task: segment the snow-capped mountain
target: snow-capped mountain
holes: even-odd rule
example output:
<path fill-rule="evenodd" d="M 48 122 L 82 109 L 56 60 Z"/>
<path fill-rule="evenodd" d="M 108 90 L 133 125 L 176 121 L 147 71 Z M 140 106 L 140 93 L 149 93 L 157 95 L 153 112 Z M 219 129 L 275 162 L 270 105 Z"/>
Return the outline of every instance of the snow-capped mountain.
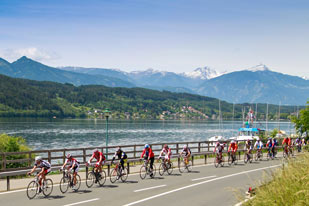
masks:
<path fill-rule="evenodd" d="M 208 67 L 204 67 L 202 68 L 198 68 L 191 72 L 186 72 L 182 74 L 184 76 L 195 79 L 207 80 L 210 79 L 217 77 L 223 74 L 215 70 Z"/>
<path fill-rule="evenodd" d="M 267 66 L 263 64 L 258 64 L 260 65 L 257 65 L 248 69 L 245 70 L 255 72 L 260 71 L 269 71 L 270 70 Z"/>

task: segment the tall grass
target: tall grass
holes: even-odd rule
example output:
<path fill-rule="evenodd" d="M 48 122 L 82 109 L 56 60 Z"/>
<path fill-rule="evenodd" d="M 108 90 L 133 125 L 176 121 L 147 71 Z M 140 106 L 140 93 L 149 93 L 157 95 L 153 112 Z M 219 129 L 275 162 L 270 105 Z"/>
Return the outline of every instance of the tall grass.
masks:
<path fill-rule="evenodd" d="M 268 182 L 257 188 L 255 197 L 242 205 L 249 205 L 260 206 L 265 205 L 269 206 L 276 205 L 282 205 L 286 206 L 291 205 L 309 205 L 309 153 L 304 153 L 296 158 L 289 160 L 288 164 L 283 167 L 285 168 L 275 171 L 272 175 L 272 181 Z"/>

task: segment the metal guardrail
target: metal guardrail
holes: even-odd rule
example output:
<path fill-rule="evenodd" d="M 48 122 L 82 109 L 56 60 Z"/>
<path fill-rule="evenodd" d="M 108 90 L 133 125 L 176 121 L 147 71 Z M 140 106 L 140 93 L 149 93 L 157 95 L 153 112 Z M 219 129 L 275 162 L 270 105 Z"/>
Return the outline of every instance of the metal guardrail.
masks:
<path fill-rule="evenodd" d="M 66 154 L 70 153 L 81 162 L 81 168 L 86 168 L 86 172 L 88 172 L 88 168 L 84 166 L 87 161 L 87 157 L 89 157 L 93 154 L 88 152 L 97 148 L 103 152 L 107 147 L 90 147 L 88 148 L 75 148 L 48 150 L 39 150 L 24 152 L 9 152 L 0 154 L 1 159 L 0 163 L 1 167 L 0 172 L 0 178 L 6 178 L 7 186 L 7 190 L 10 190 L 10 177 L 14 176 L 25 175 L 33 166 L 34 159 L 35 155 L 41 155 L 46 160 L 50 162 L 57 162 L 56 164 L 52 164 L 52 171 L 57 171 L 63 164 L 65 160 Z M 214 144 L 218 141 L 213 142 L 209 141 L 196 141 L 192 142 L 179 142 L 171 143 L 149 144 L 156 155 L 160 155 L 159 154 L 165 144 L 167 144 L 171 149 L 173 154 L 172 158 L 174 159 L 178 158 L 178 165 L 180 161 L 178 154 L 182 151 L 182 147 L 186 145 L 190 147 L 192 154 L 192 164 L 194 164 L 194 156 L 204 156 L 204 163 L 207 164 L 207 160 L 208 156 L 213 155 Z M 140 155 L 143 151 L 144 145 L 139 144 L 137 145 L 125 145 L 121 146 L 128 156 L 127 166 L 130 174 L 130 163 L 140 162 Z M 6 166 L 12 163 L 23 163 L 28 165 L 26 166 L 15 168 L 9 168 Z M 115 151 L 118 146 L 112 146 L 108 147 L 108 151 L 114 151 L 107 154 L 109 157 L 113 156 Z M 108 176 L 111 168 L 111 159 L 108 159 L 105 164 L 107 167 Z M 223 153 L 227 153 L 228 146 L 229 141 L 221 141 L 226 144 L 226 148 Z M 9 159 L 15 155 L 19 155 L 23 158 L 17 159 Z M 241 159 L 241 152 L 246 151 L 244 150 L 238 149 L 239 155 L 239 159 Z M 27 158 L 23 157 L 27 156 Z"/>

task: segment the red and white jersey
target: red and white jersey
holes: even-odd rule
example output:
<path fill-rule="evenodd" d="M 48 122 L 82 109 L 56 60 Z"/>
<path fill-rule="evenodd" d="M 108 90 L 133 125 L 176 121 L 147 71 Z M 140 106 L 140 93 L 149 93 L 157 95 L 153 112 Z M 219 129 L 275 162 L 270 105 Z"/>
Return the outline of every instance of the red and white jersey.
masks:
<path fill-rule="evenodd" d="M 71 158 L 71 160 L 67 159 L 66 160 L 65 164 L 68 164 L 69 166 L 73 166 L 74 163 L 76 167 L 77 166 L 78 167 L 80 163 L 74 158 Z"/>
<path fill-rule="evenodd" d="M 167 148 L 163 148 L 161 152 L 163 154 L 167 155 L 168 154 L 172 154 L 171 149 L 172 148 L 165 149 Z"/>

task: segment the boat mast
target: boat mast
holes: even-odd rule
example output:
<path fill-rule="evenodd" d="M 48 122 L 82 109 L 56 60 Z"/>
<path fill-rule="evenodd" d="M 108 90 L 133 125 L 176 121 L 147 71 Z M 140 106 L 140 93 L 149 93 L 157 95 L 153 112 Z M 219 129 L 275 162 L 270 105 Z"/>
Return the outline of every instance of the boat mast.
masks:
<path fill-rule="evenodd" d="M 233 114 L 232 119 L 232 130 L 234 134 L 234 117 L 235 107 L 235 103 L 233 103 L 233 112 L 232 116 Z"/>
<path fill-rule="evenodd" d="M 267 102 L 266 116 L 266 136 L 268 136 L 268 104 Z"/>
<path fill-rule="evenodd" d="M 255 128 L 257 128 L 257 102 L 256 104 L 255 117 Z"/>
<path fill-rule="evenodd" d="M 280 112 L 281 106 L 281 102 L 280 100 L 279 107 L 278 120 L 278 130 L 280 134 Z"/>

